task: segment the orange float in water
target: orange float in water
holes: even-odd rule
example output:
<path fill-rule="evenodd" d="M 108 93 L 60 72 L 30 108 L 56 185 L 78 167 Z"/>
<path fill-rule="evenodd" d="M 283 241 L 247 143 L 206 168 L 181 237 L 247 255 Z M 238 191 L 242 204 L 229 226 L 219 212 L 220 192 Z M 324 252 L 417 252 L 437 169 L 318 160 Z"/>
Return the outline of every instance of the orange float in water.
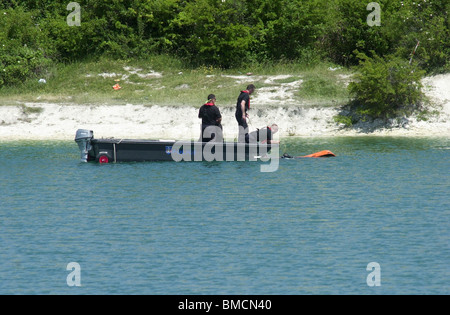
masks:
<path fill-rule="evenodd" d="M 329 157 L 335 157 L 336 155 L 330 151 L 329 150 L 325 150 L 323 151 L 322 151 L 305 156 L 303 156 L 301 157 L 310 158 Z"/>
<path fill-rule="evenodd" d="M 280 158 L 287 159 L 291 159 L 310 158 L 318 158 L 335 157 L 336 155 L 332 152 L 328 150 L 324 150 L 324 151 L 317 152 L 309 155 L 303 156 L 292 156 L 286 153 Z"/>

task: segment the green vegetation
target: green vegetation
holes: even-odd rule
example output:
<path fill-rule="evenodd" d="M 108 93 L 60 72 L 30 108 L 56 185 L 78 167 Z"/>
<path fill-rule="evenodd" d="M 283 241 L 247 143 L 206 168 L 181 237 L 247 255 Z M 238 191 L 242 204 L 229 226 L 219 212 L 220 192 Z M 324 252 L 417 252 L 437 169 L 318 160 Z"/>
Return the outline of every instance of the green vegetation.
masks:
<path fill-rule="evenodd" d="M 340 70 L 337 74 L 326 69 L 316 67 L 306 72 L 303 77 L 303 82 L 299 90 L 296 94 L 300 99 L 309 100 L 316 100 L 318 99 L 323 101 L 332 100 L 334 105 L 348 102 L 349 98 L 349 93 L 345 86 L 345 80 L 339 77 L 342 75 Z M 349 71 L 343 71 L 346 73 Z"/>
<path fill-rule="evenodd" d="M 334 117 L 334 121 L 338 124 L 342 124 L 346 127 L 352 127 L 355 121 L 351 118 L 353 117 L 342 115 L 338 115 Z"/>
<path fill-rule="evenodd" d="M 42 113 L 43 109 L 44 108 L 38 107 L 27 107 L 29 106 L 22 105 L 22 113 L 25 115 L 38 114 Z"/>
<path fill-rule="evenodd" d="M 148 104 L 191 104 L 205 97 L 203 92 L 220 88 L 225 102 L 234 102 L 237 87 L 236 80 L 223 75 L 252 72 L 258 74 L 289 74 L 293 76 L 276 82 L 273 86 L 303 80 L 303 84 L 295 96 L 300 99 L 321 99 L 340 103 L 354 96 L 353 107 L 361 113 L 375 117 L 389 117 L 420 105 L 420 87 L 418 83 L 421 75 L 450 71 L 450 1 L 409 0 L 398 1 L 378 0 L 381 10 L 381 26 L 369 26 L 367 4 L 371 1 L 349 0 L 195 0 L 78 0 L 81 9 L 80 26 L 69 26 L 67 22 L 68 14 L 75 14 L 67 8 L 69 0 L 3 0 L 0 4 L 0 95 L 3 103 L 34 99 L 79 102 L 136 102 Z M 356 66 L 357 80 L 347 92 L 343 81 L 323 70 L 325 65 L 343 68 L 347 75 Z M 420 44 L 415 54 L 412 69 L 407 63 L 418 40 Z M 120 80 L 121 90 L 112 92 L 113 80 Z M 151 76 L 152 71 L 163 72 L 163 77 Z M 46 79 L 47 84 L 37 83 L 40 78 Z M 141 71 L 126 71 L 125 66 Z M 98 77 L 102 73 L 118 75 Z"/>
<path fill-rule="evenodd" d="M 449 19 L 450 3 L 445 1 L 409 0 L 399 1 L 379 0 L 381 11 L 381 26 L 372 27 L 367 24 L 367 3 L 356 0 L 247 0 L 243 1 L 231 0 L 123 0 L 119 1 L 97 0 L 78 0 L 81 9 L 80 26 L 69 26 L 67 22 L 69 0 L 4 0 L 0 5 L 0 39 L 5 46 L 0 57 L 3 63 L 5 53 L 13 56 L 26 45 L 29 50 L 25 55 L 54 61 L 77 61 L 96 56 L 106 56 L 123 59 L 145 57 L 152 54 L 169 54 L 180 58 L 193 65 L 210 65 L 221 68 L 231 68 L 254 62 L 263 63 L 268 61 L 291 60 L 310 62 L 326 59 L 334 63 L 346 66 L 358 64 L 355 48 L 368 55 L 372 50 L 378 55 L 395 54 L 407 60 L 418 39 L 422 43 L 416 55 L 421 67 L 429 71 L 443 71 L 449 69 Z"/>
<path fill-rule="evenodd" d="M 359 114 L 367 115 L 373 118 L 388 118 L 397 116 L 400 114 L 408 114 L 419 108 L 422 104 L 424 96 L 421 90 L 422 86 L 421 81 L 425 71 L 418 70 L 415 64 L 410 64 L 406 61 L 397 57 L 389 56 L 385 59 L 377 56 L 370 58 L 363 54 L 360 54 L 361 62 L 355 81 L 350 83 L 349 88 L 350 93 L 354 96 L 354 104 Z"/>
<path fill-rule="evenodd" d="M 144 60 L 114 60 L 107 58 L 96 60 L 52 65 L 43 74 L 47 83 L 39 83 L 37 78 L 18 85 L 2 87 L 0 98 L 3 104 L 14 104 L 18 102 L 48 102 L 90 104 L 112 104 L 179 105 L 199 106 L 199 102 L 206 101 L 206 96 L 211 93 L 215 93 L 221 106 L 234 106 L 239 91 L 251 82 L 259 88 L 270 88 L 275 92 L 284 85 L 302 81 L 299 87 L 293 87 L 293 90 L 298 90 L 296 97 L 299 101 L 307 101 L 313 103 L 325 103 L 335 99 L 344 105 L 348 100 L 348 94 L 343 82 L 339 83 L 340 75 L 350 75 L 350 71 L 345 69 L 334 71 L 327 70 L 333 64 L 323 63 L 308 67 L 297 64 L 284 62 L 277 64 L 273 63 L 264 65 L 260 64 L 249 65 L 238 69 L 220 69 L 209 66 L 192 67 L 173 57 L 166 55 L 156 55 Z M 326 81 L 333 93 L 323 94 L 319 89 L 328 87 L 321 83 Z M 287 74 L 292 75 L 266 82 L 269 77 Z M 113 88 L 116 83 L 122 88 L 116 92 Z"/>
<path fill-rule="evenodd" d="M 7 85 L 11 86 L 19 84 L 25 81 L 29 78 L 41 74 L 46 67 L 50 65 L 50 59 L 45 57 L 44 40 L 43 34 L 34 25 L 32 12 L 25 12 L 23 8 L 19 7 L 13 10 L 0 11 L 0 87 Z"/>

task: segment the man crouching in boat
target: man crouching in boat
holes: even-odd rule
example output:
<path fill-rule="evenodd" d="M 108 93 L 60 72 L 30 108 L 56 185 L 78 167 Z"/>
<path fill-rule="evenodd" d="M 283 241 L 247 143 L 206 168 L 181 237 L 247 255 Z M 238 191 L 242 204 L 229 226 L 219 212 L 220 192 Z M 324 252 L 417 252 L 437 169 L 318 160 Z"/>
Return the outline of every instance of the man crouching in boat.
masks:
<path fill-rule="evenodd" d="M 278 125 L 274 124 L 273 123 L 270 127 L 268 126 L 257 130 L 250 133 L 246 136 L 246 143 L 252 143 L 271 144 L 279 144 L 279 141 L 274 141 L 273 139 L 273 135 L 278 132 Z"/>
<path fill-rule="evenodd" d="M 223 129 L 221 124 L 222 118 L 219 108 L 215 105 L 216 99 L 215 94 L 210 94 L 208 97 L 208 102 L 200 108 L 198 117 L 202 120 L 201 130 L 201 134 L 200 138 L 202 142 L 208 142 L 212 141 L 217 142 L 223 142 Z"/>

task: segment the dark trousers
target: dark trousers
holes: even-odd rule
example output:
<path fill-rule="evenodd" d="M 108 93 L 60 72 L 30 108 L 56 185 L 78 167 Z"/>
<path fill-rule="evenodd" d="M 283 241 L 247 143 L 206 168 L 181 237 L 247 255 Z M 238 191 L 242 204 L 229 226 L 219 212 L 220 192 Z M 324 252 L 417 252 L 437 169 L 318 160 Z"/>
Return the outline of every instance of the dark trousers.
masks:
<path fill-rule="evenodd" d="M 248 125 L 246 120 L 242 119 L 242 117 L 236 117 L 236 119 L 238 123 L 239 128 L 238 141 L 243 143 L 247 142 L 249 129 L 248 130 Z"/>
<path fill-rule="evenodd" d="M 204 142 L 208 142 L 212 141 L 219 142 L 223 141 L 223 138 L 222 125 L 217 125 L 219 126 L 213 125 L 203 125 L 202 123 L 201 137 L 201 141 Z M 212 135 L 210 136 L 208 135 L 207 137 L 205 134 L 205 130 L 209 127 L 215 128 L 214 131 L 214 132 L 209 133 Z"/>

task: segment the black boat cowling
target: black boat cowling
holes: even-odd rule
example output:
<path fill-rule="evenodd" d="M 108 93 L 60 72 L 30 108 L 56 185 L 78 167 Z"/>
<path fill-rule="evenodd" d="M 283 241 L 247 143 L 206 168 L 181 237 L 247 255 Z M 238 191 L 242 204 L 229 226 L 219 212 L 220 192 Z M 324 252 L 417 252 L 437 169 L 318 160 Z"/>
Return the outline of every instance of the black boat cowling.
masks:
<path fill-rule="evenodd" d="M 76 133 L 75 141 L 76 141 L 79 147 L 81 154 L 81 161 L 84 162 L 88 162 L 89 158 L 89 153 L 92 149 L 92 147 L 91 142 L 94 136 L 92 131 L 91 130 L 79 129 Z"/>

